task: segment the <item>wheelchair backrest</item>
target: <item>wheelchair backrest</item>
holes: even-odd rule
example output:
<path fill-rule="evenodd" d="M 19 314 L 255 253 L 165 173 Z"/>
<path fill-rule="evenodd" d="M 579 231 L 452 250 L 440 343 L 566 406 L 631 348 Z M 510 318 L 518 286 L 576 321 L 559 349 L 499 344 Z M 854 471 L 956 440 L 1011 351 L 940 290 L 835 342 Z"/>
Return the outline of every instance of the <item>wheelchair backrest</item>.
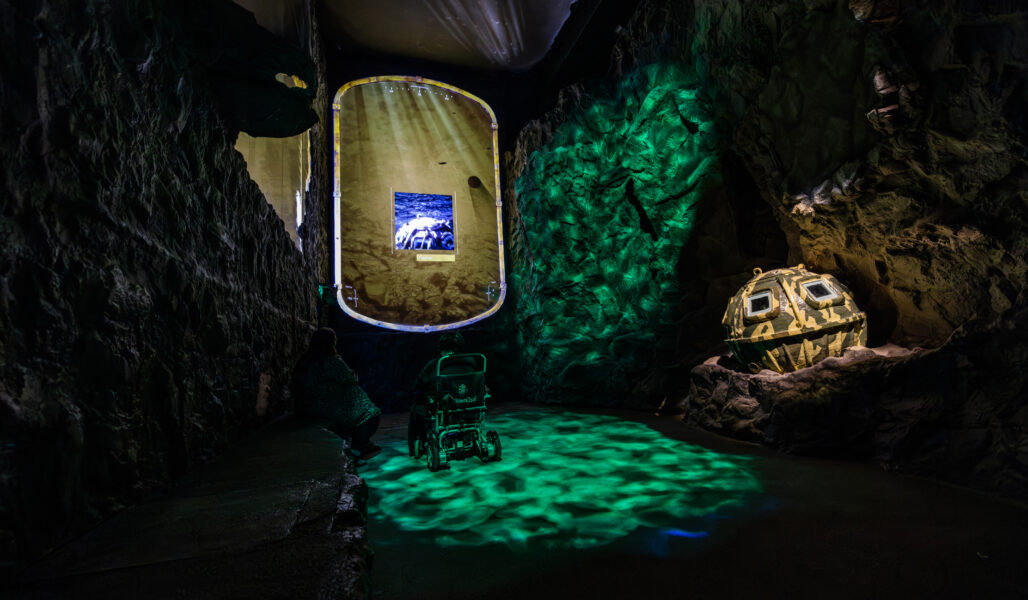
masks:
<path fill-rule="evenodd" d="M 449 396 L 452 403 L 456 406 L 476 404 L 484 401 L 485 387 L 486 357 L 481 354 L 452 354 L 438 359 L 436 367 L 436 389 L 437 397 L 442 398 Z"/>

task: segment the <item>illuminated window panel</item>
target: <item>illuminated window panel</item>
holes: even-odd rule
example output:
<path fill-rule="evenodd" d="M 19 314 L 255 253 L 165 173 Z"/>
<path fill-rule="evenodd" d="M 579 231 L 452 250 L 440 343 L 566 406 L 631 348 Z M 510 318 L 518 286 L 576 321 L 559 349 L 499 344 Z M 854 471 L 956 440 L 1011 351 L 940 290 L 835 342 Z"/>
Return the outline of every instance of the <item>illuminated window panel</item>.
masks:
<path fill-rule="evenodd" d="M 244 156 L 250 177 L 255 181 L 268 202 L 274 209 L 294 243 L 299 244 L 298 229 L 303 219 L 303 198 L 309 184 L 309 145 L 307 132 L 286 138 L 253 137 L 241 132 L 234 147 Z"/>
<path fill-rule="evenodd" d="M 500 308 L 506 291 L 504 267 L 496 117 L 488 105 L 473 95 L 450 85 L 417 77 L 385 76 L 352 81 L 339 89 L 333 105 L 335 144 L 335 281 L 339 306 L 354 319 L 389 329 L 426 332 L 461 327 L 487 317 Z"/>
<path fill-rule="evenodd" d="M 825 279 L 815 279 L 807 281 L 801 283 L 802 296 L 807 304 L 816 309 L 824 309 L 830 306 L 841 304 L 844 300 L 843 296 Z"/>
<path fill-rule="evenodd" d="M 244 157 L 249 174 L 282 221 L 287 232 L 298 248 L 303 248 L 297 232 L 303 221 L 303 198 L 309 186 L 310 176 L 310 153 L 308 132 L 285 138 L 254 137 L 240 131 L 235 147 Z M 305 83 L 297 78 L 280 74 L 275 78 L 286 87 L 306 87 Z"/>

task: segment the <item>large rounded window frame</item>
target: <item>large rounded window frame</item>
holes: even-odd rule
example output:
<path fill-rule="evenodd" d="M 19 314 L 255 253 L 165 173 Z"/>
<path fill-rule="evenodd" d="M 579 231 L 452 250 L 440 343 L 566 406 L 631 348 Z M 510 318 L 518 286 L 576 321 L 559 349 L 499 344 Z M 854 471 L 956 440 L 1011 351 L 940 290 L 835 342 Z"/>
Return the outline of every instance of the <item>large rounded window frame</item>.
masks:
<path fill-rule="evenodd" d="M 484 100 L 466 91 L 446 83 L 417 76 L 375 76 L 350 81 L 339 88 L 333 100 L 333 190 L 334 284 L 337 303 L 345 314 L 359 321 L 390 330 L 427 333 L 460 328 L 482 320 L 497 312 L 503 304 L 506 296 L 507 286 L 505 275 L 502 206 L 499 163 L 498 122 L 494 111 Z M 341 102 L 344 94 L 357 86 L 380 82 L 404 82 L 435 86 L 464 97 L 480 106 L 488 115 L 491 120 L 493 176 L 496 213 L 499 280 L 499 294 L 494 304 L 487 310 L 479 314 L 457 322 L 434 325 L 419 325 L 388 322 L 359 313 L 347 305 L 344 295 L 344 285 L 342 269 L 341 204 L 341 166 L 340 161 L 341 125 Z"/>

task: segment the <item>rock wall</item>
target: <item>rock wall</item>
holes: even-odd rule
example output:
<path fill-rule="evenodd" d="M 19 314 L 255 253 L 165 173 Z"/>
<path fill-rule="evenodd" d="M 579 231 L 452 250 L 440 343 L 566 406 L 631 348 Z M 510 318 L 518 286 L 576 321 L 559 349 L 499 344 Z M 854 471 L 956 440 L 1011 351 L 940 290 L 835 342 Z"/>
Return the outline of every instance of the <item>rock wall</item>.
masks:
<path fill-rule="evenodd" d="M 333 124 L 331 119 L 330 104 L 335 92 L 328 84 L 327 63 L 324 39 L 321 26 L 321 3 L 316 0 L 307 0 L 307 7 L 310 18 L 310 54 L 315 64 L 316 95 L 311 103 L 318 121 L 311 126 L 311 179 L 304 206 L 304 223 L 301 228 L 303 251 L 308 260 L 314 263 L 314 273 L 319 283 L 331 285 L 334 281 L 333 252 L 331 235 L 334 227 L 332 190 L 334 185 L 333 150 Z"/>
<path fill-rule="evenodd" d="M 870 345 L 939 348 L 899 360 L 876 359 L 779 378 L 729 376 L 747 397 L 770 410 L 766 442 L 793 451 L 870 455 L 885 465 L 1023 496 L 1028 465 L 1028 429 L 1024 409 L 1028 391 L 1021 375 L 1026 359 L 1017 332 L 1024 332 L 1028 281 L 1028 167 L 1023 109 L 1028 92 L 1028 20 L 1022 6 L 1009 2 L 915 2 L 854 0 L 762 3 L 698 2 L 695 6 L 693 56 L 719 111 L 717 120 L 788 237 L 790 263 L 803 262 L 816 271 L 831 272 L 849 285 L 868 316 Z M 736 425 L 730 407 L 740 405 L 704 382 L 718 370 L 707 365 L 695 369 L 688 419 L 729 433 Z"/>
<path fill-rule="evenodd" d="M 682 29 L 657 33 L 642 9 L 618 44 L 611 81 L 575 85 L 562 93 L 557 109 L 522 130 L 516 151 L 506 157 L 507 186 L 505 202 L 511 209 L 512 299 L 515 303 L 525 395 L 540 402 L 624 405 L 653 408 L 677 403 L 687 392 L 688 370 L 720 342 L 720 307 L 709 296 L 728 298 L 748 276 L 752 265 L 773 266 L 785 259 L 785 242 L 767 207 L 751 192 L 752 182 L 733 153 L 724 150 L 690 59 Z M 675 20 L 653 19 L 663 25 Z"/>
<path fill-rule="evenodd" d="M 1022 318 L 1007 326 L 957 331 L 941 348 L 912 350 L 893 345 L 849 349 L 843 357 L 827 359 L 810 368 L 782 375 L 767 370 L 752 375 L 727 355 L 693 368 L 691 389 L 685 414 L 687 420 L 710 430 L 795 453 L 876 461 L 886 468 L 920 473 L 1028 499 L 1028 381 L 1023 366 L 1028 360 L 1028 319 Z"/>
<path fill-rule="evenodd" d="M 595 175 L 575 164 L 574 185 L 546 199 L 546 218 L 513 239 L 518 306 L 544 306 L 550 313 L 521 322 L 529 392 L 542 401 L 595 402 L 582 381 L 616 379 L 622 403 L 651 407 L 680 404 L 694 421 L 723 432 L 802 451 L 804 444 L 779 443 L 732 410 L 770 410 L 771 384 L 753 392 L 754 378 L 734 374 L 707 385 L 720 371 L 708 365 L 686 375 L 703 357 L 722 352 L 719 321 L 728 299 L 749 276 L 749 268 L 804 264 L 813 271 L 832 273 L 850 287 L 869 318 L 870 344 L 935 349 L 912 356 L 904 369 L 877 367 L 876 397 L 860 394 L 876 417 L 856 426 L 865 437 L 848 451 L 889 464 L 994 489 L 1023 490 L 1023 479 L 1009 475 L 1027 464 L 1023 405 L 1028 394 L 1016 373 L 1025 365 L 1017 345 L 1006 358 L 995 352 L 996 339 L 1013 345 L 1009 331 L 1023 331 L 1028 284 L 1028 163 L 1025 142 L 1028 89 L 1028 19 L 1022 5 L 1011 1 L 793 0 L 645 0 L 619 36 L 608 83 L 568 89 L 556 110 L 523 131 L 516 151 L 508 159 L 508 203 L 515 199 L 526 224 L 536 211 L 532 180 L 561 181 L 537 159 L 602 141 L 602 127 L 570 140 L 560 132 L 582 120 L 578 113 L 604 85 L 626 85 L 625 93 L 645 98 L 650 90 L 634 73 L 646 65 L 671 64 L 697 75 L 696 98 L 721 140 L 716 150 L 722 177 L 696 198 L 697 213 L 709 216 L 693 223 L 676 264 L 674 324 L 660 318 L 655 340 L 676 338 L 677 344 L 653 343 L 653 353 L 619 352 L 609 366 L 577 374 L 567 360 L 537 360 L 532 343 L 551 353 L 563 344 L 530 331 L 560 329 L 581 302 L 575 292 L 574 268 L 558 274 L 568 255 L 526 257 L 536 238 L 575 237 L 601 240 L 634 226 L 633 245 L 646 240 L 647 225 L 611 219 L 579 224 L 576 196 L 590 196 Z M 581 272 L 598 263 L 622 274 L 653 267 L 645 253 L 626 254 L 600 246 Z M 646 310 L 644 293 L 627 300 L 586 302 L 597 316 L 608 307 L 656 316 L 668 303 Z M 861 369 L 817 373 L 834 381 L 832 389 L 851 390 L 868 375 Z M 604 198 L 587 210 L 632 212 L 636 205 L 625 188 L 620 203 Z M 930 380 L 932 369 L 954 367 L 952 390 Z M 574 346 L 576 357 L 602 350 L 599 334 Z M 834 432 L 850 414 L 826 413 L 820 426 Z M 712 401 L 725 397 L 723 385 L 738 386 L 743 403 Z M 811 384 L 807 400 L 835 397 Z M 540 294 L 536 281 L 550 281 L 554 293 Z M 992 384 L 1009 372 L 1009 385 Z M 999 361 L 986 367 L 977 355 Z M 631 364 L 627 377 L 617 369 Z"/>
<path fill-rule="evenodd" d="M 615 89 L 580 97 L 547 143 L 530 154 L 514 187 L 516 214 L 513 228 L 514 284 L 520 291 L 517 307 L 523 368 L 534 398 L 552 402 L 590 394 L 597 403 L 613 404 L 628 395 L 630 381 L 639 377 L 639 370 L 655 359 L 653 348 L 661 330 L 673 321 L 672 311 L 678 296 L 675 267 L 694 226 L 695 193 L 715 164 L 716 135 L 695 96 L 694 77 L 677 65 L 652 64 L 627 74 Z M 605 383 L 598 391 L 594 375 L 602 371 Z"/>
<path fill-rule="evenodd" d="M 0 221 L 0 558 L 34 556 L 127 503 L 141 498 L 254 427 L 286 412 L 289 369 L 306 344 L 314 316 L 313 257 L 297 251 L 232 146 L 238 128 L 256 135 L 299 133 L 313 123 L 309 92 L 289 90 L 273 81 L 278 71 L 316 80 L 310 60 L 257 27 L 250 15 L 229 2 L 179 3 L 156 0 L 122 3 L 37 0 L 0 6 L 0 60 L 4 75 L 0 93 L 0 158 L 3 186 Z"/>
<path fill-rule="evenodd" d="M 912 2 L 872 0 L 744 3 L 727 1 L 695 3 L 693 55 L 731 141 L 789 238 L 790 262 L 803 262 L 814 270 L 835 273 L 854 289 L 862 306 L 869 312 L 871 343 L 938 346 L 968 320 L 1002 320 L 1024 302 L 1028 281 L 1025 206 L 1028 171 L 1024 150 L 1028 27 L 1023 9 L 1013 2 Z"/>

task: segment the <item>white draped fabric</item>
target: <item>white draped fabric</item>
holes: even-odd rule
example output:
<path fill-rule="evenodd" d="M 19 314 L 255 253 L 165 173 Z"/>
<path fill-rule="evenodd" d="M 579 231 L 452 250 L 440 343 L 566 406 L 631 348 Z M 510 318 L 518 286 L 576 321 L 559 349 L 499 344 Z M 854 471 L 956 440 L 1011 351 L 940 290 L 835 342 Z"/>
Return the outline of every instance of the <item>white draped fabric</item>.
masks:
<path fill-rule="evenodd" d="M 328 12 L 342 30 L 359 44 L 387 53 L 471 66 L 512 70 L 526 70 L 539 62 L 549 49 L 568 16 L 575 0 L 326 0 Z"/>

